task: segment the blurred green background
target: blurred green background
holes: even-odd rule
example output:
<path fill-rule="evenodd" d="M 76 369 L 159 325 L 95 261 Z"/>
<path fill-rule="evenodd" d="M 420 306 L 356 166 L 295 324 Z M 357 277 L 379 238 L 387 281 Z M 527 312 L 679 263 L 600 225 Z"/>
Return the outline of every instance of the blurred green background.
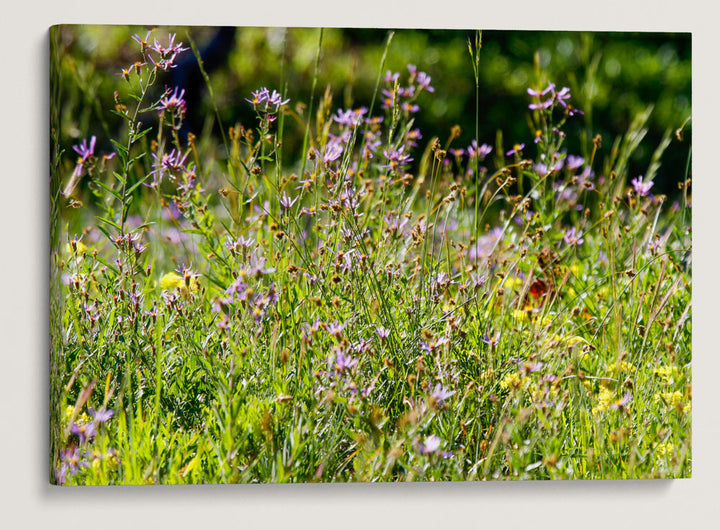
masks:
<path fill-rule="evenodd" d="M 615 139 L 626 132 L 634 116 L 653 104 L 647 135 L 630 160 L 628 178 L 643 174 L 664 134 L 682 126 L 691 113 L 691 34 L 625 33 L 599 33 L 487 30 L 483 31 L 480 64 L 479 141 L 495 145 L 498 130 L 502 132 L 505 149 L 515 143 L 526 143 L 526 156 L 534 157 L 526 87 L 544 88 L 548 81 L 571 88 L 573 104 L 586 114 L 569 119 L 567 147 L 571 154 L 589 154 L 596 133 L 604 138 L 600 157 L 607 155 Z M 281 89 L 285 80 L 291 109 L 309 103 L 320 29 L 160 27 L 154 35 L 165 43 L 169 31 L 187 45 L 191 36 L 204 56 L 225 128 L 240 123 L 250 128 L 255 125 L 254 113 L 245 99 L 259 86 Z M 148 28 L 121 26 L 62 26 L 58 51 L 62 79 L 59 96 L 62 106 L 60 138 L 66 152 L 83 138 L 97 134 L 99 150 L 110 151 L 109 137 L 120 134 L 121 121 L 109 112 L 113 105 L 113 91 L 119 91 L 121 98 L 128 88 L 118 73 L 139 58 L 139 46 L 129 38 L 135 33 L 144 36 Z M 431 75 L 435 93 L 422 95 L 418 100 L 421 110 L 415 122 L 424 134 L 419 149 L 435 135 L 445 142 L 453 125 L 461 125 L 462 134 L 453 147 L 466 147 L 475 135 L 475 84 L 467 39 L 474 40 L 475 31 L 451 30 L 396 30 L 384 67 L 401 73 L 401 82 L 406 79 L 408 62 Z M 370 105 L 388 30 L 326 28 L 324 32 L 315 105 L 327 86 L 332 88 L 335 109 Z M 187 129 L 198 135 L 212 131 L 219 141 L 218 125 L 207 118 L 213 114 L 209 93 L 198 71 L 191 51 L 187 51 L 180 66 L 160 81 L 158 88 L 180 84 L 185 87 L 188 110 Z M 676 183 L 685 178 L 692 132 L 687 124 L 682 143 L 674 135 L 662 158 L 654 191 L 671 194 L 677 191 Z M 298 125 L 287 125 L 285 134 L 286 160 L 297 160 L 303 129 Z"/>

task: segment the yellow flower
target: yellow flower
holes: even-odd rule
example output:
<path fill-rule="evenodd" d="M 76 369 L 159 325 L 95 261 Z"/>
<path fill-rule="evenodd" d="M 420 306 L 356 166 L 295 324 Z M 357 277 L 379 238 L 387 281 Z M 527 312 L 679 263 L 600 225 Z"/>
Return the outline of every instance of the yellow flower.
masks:
<path fill-rule="evenodd" d="M 543 317 L 540 323 L 540 327 L 543 328 L 549 327 L 552 323 L 553 319 L 547 316 L 546 316 L 544 317 Z"/>
<path fill-rule="evenodd" d="M 675 445 L 671 442 L 660 442 L 655 448 L 655 455 L 657 460 L 664 461 L 672 459 L 674 455 L 675 449 Z"/>
<path fill-rule="evenodd" d="M 679 390 L 674 392 L 667 392 L 659 393 L 654 396 L 654 403 L 657 404 L 662 402 L 666 403 L 669 407 L 678 408 L 682 405 L 683 399 L 683 395 Z"/>
<path fill-rule="evenodd" d="M 512 316 L 515 321 L 520 323 L 525 322 L 528 320 L 528 314 L 526 311 L 520 310 L 513 310 L 511 314 L 512 314 Z"/>
<path fill-rule="evenodd" d="M 671 383 L 674 378 L 676 371 L 675 367 L 671 366 L 662 366 L 654 369 L 655 374 L 659 376 L 663 381 L 667 383 Z"/>
<path fill-rule="evenodd" d="M 511 290 L 521 287 L 523 283 L 522 279 L 516 276 L 509 276 L 504 279 L 502 286 L 506 289 Z"/>
<path fill-rule="evenodd" d="M 62 424 L 63 426 L 67 426 L 72 416 L 72 414 L 74 410 L 74 406 L 72 405 L 67 405 L 63 411 L 62 416 Z"/>
<path fill-rule="evenodd" d="M 87 250 L 87 246 L 80 241 L 75 241 L 75 250 L 73 250 L 73 246 L 70 242 L 66 246 L 66 251 L 70 254 L 74 254 L 78 256 L 81 256 L 85 254 Z"/>
<path fill-rule="evenodd" d="M 175 272 L 169 272 L 162 277 L 160 281 L 160 286 L 162 290 L 178 289 L 184 294 L 188 294 L 188 290 L 184 278 Z M 189 281 L 190 290 L 193 292 L 197 291 L 199 286 L 195 277 L 191 277 Z"/>
<path fill-rule="evenodd" d="M 615 363 L 608 366 L 608 371 L 611 373 L 617 373 L 621 372 L 628 373 L 635 371 L 635 366 L 625 361 L 619 361 Z"/>
<path fill-rule="evenodd" d="M 605 386 L 601 386 L 599 392 L 598 399 L 596 405 L 592 409 L 592 414 L 595 416 L 602 412 L 607 411 L 610 406 L 614 401 L 614 393 Z"/>
<path fill-rule="evenodd" d="M 161 289 L 165 290 L 173 288 L 179 288 L 184 286 L 184 279 L 179 275 L 174 272 L 169 272 L 162 277 L 160 283 Z"/>
<path fill-rule="evenodd" d="M 500 387 L 506 390 L 511 389 L 518 389 L 522 387 L 529 381 L 527 377 L 521 377 L 517 372 L 513 372 L 507 374 L 500 382 Z"/>

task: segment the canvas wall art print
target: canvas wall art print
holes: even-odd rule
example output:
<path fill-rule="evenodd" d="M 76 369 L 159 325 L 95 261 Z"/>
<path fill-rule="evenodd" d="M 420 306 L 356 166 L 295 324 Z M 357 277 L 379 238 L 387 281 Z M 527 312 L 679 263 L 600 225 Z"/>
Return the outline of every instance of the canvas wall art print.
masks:
<path fill-rule="evenodd" d="M 691 54 L 689 34 L 339 28 L 167 27 L 67 25 L 50 29 L 50 408 L 49 481 L 61 485 L 685 478 L 691 476 L 691 132 Z"/>

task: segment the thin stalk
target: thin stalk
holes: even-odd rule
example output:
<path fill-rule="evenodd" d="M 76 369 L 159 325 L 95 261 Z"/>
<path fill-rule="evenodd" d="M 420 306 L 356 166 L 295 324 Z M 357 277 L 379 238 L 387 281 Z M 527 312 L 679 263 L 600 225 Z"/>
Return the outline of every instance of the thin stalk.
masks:
<path fill-rule="evenodd" d="M 306 128 L 303 141 L 302 154 L 302 160 L 300 177 L 304 179 L 307 156 L 307 150 L 309 141 L 310 129 L 310 125 L 317 82 L 318 77 L 323 35 L 323 28 L 320 28 L 316 58 L 315 62 L 315 66 L 312 84 L 310 102 L 308 108 Z"/>

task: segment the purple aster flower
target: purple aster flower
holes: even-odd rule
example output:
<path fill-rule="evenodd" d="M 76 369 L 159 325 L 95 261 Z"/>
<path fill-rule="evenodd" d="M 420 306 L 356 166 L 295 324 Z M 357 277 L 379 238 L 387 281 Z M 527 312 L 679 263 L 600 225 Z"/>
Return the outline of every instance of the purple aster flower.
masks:
<path fill-rule="evenodd" d="M 326 324 L 325 327 L 327 332 L 332 335 L 336 337 L 340 337 L 347 323 L 340 323 L 336 320 L 334 323 Z"/>
<path fill-rule="evenodd" d="M 569 170 L 573 170 L 582 167 L 585 162 L 584 158 L 579 156 L 569 155 L 567 158 L 567 162 L 566 166 Z"/>
<path fill-rule="evenodd" d="M 388 70 L 385 75 L 385 82 L 389 84 L 393 84 L 398 78 L 399 80 L 399 73 L 394 73 L 389 70 Z"/>
<path fill-rule="evenodd" d="M 545 89 L 541 91 L 527 88 L 527 93 L 532 96 L 538 99 L 538 102 L 529 105 L 529 109 L 534 110 L 546 109 L 553 105 L 553 96 L 543 101 L 539 101 L 549 93 L 554 92 L 555 85 L 553 83 L 549 83 Z"/>
<path fill-rule="evenodd" d="M 430 85 L 431 77 L 424 72 L 419 72 L 417 75 L 417 81 L 419 86 L 430 93 L 434 92 L 434 88 Z"/>
<path fill-rule="evenodd" d="M 341 125 L 352 128 L 363 121 L 363 117 L 369 110 L 365 107 L 361 107 L 357 109 L 349 109 L 345 111 L 338 109 L 337 116 L 333 116 L 334 121 Z"/>
<path fill-rule="evenodd" d="M 441 444 L 442 440 L 438 436 L 434 435 L 430 435 L 425 438 L 424 442 L 419 442 L 418 447 L 419 452 L 423 454 L 430 454 L 436 452 L 439 448 Z"/>
<path fill-rule="evenodd" d="M 170 89 L 167 89 L 164 95 L 160 100 L 160 104 L 158 107 L 159 112 L 169 111 L 173 113 L 177 112 L 182 117 L 186 111 L 186 101 L 183 99 L 185 91 L 183 88 L 178 94 L 179 87 L 175 87 L 174 91 L 170 94 Z"/>
<path fill-rule="evenodd" d="M 397 171 L 413 160 L 407 153 L 404 153 L 405 146 L 404 145 L 397 149 L 384 150 L 384 157 L 388 160 L 388 164 L 382 166 L 382 167 L 393 171 Z"/>
<path fill-rule="evenodd" d="M 403 102 L 400 106 L 403 111 L 407 113 L 417 113 L 420 109 L 420 107 L 416 104 L 406 101 L 407 102 Z"/>
<path fill-rule="evenodd" d="M 404 139 L 405 144 L 409 147 L 417 147 L 417 140 L 422 139 L 422 135 L 419 128 L 415 128 L 407 132 Z"/>
<path fill-rule="evenodd" d="M 357 360 L 353 359 L 350 355 L 345 355 L 341 348 L 337 350 L 334 361 L 332 363 L 337 373 L 342 373 L 350 369 L 357 364 Z"/>
<path fill-rule="evenodd" d="M 382 89 L 382 109 L 389 109 L 393 108 L 393 104 L 395 99 L 395 95 L 392 90 Z"/>
<path fill-rule="evenodd" d="M 584 112 L 570 105 L 568 105 L 566 109 L 567 111 L 568 116 L 574 116 L 575 114 L 584 115 Z"/>
<path fill-rule="evenodd" d="M 430 354 L 438 350 L 440 347 L 449 342 L 447 337 L 442 337 L 438 338 L 431 338 L 428 342 L 422 341 L 420 343 L 420 349 Z"/>
<path fill-rule="evenodd" d="M 80 145 L 75 145 L 71 147 L 80 155 L 82 162 L 86 162 L 90 157 L 94 155 L 94 151 L 96 143 L 96 136 L 93 135 L 90 139 L 90 143 L 89 146 L 85 138 Z"/>
<path fill-rule="evenodd" d="M 435 288 L 439 290 L 443 290 L 449 285 L 456 282 L 450 281 L 450 278 L 446 272 L 442 271 L 435 276 L 434 281 Z"/>
<path fill-rule="evenodd" d="M 157 39 L 154 39 L 154 44 L 147 49 L 156 53 L 159 55 L 159 59 L 155 59 L 148 53 L 146 56 L 156 67 L 165 71 L 176 67 L 175 60 L 178 54 L 188 50 L 189 48 L 183 48 L 181 43 L 174 44 L 175 34 L 169 34 L 167 46 L 163 46 Z"/>
<path fill-rule="evenodd" d="M 273 114 L 277 112 L 279 108 L 287 104 L 291 100 L 289 99 L 283 100 L 281 94 L 275 90 L 271 93 L 266 87 L 263 87 L 251 93 L 253 98 L 245 100 L 251 103 L 257 112 L 261 112 L 269 114 Z"/>
<path fill-rule="evenodd" d="M 577 246 L 581 245 L 584 241 L 582 237 L 582 231 L 577 231 L 575 227 L 571 227 L 564 232 L 563 240 L 567 245 Z"/>
<path fill-rule="evenodd" d="M 189 151 L 184 154 L 174 149 L 171 152 L 162 154 L 159 158 L 154 152 L 152 155 L 155 160 L 153 164 L 154 170 L 150 173 L 154 175 L 151 187 L 157 187 L 168 172 L 172 178 L 186 170 L 185 161 L 189 153 Z"/>
<path fill-rule="evenodd" d="M 467 282 L 466 287 L 472 286 L 473 289 L 478 289 L 486 283 L 487 279 L 486 277 L 478 273 L 470 273 L 469 278 Z"/>
<path fill-rule="evenodd" d="M 89 463 L 81 458 L 79 447 L 75 446 L 74 447 L 60 451 L 61 464 L 59 468 L 56 472 L 56 481 L 61 485 L 66 482 L 68 470 L 71 476 L 75 475 L 81 467 L 89 467 Z"/>
<path fill-rule="evenodd" d="M 75 168 L 73 172 L 73 177 L 76 178 L 80 177 L 85 164 L 94 156 L 94 150 L 96 142 L 96 136 L 91 136 L 89 147 L 86 139 L 85 138 L 81 144 L 72 146 L 73 150 L 81 157 L 77 161 Z"/>
<path fill-rule="evenodd" d="M 141 53 L 144 54 L 148 47 L 150 37 L 152 33 L 152 30 L 149 30 L 146 35 L 145 39 L 141 38 L 137 33 L 130 38 L 139 44 L 140 44 L 141 48 Z"/>
<path fill-rule="evenodd" d="M 647 196 L 654 183 L 653 181 L 643 182 L 643 176 L 639 176 L 632 180 L 631 183 L 634 189 L 638 196 L 642 197 Z"/>
<path fill-rule="evenodd" d="M 90 414 L 98 424 L 104 423 L 110 420 L 114 414 L 114 411 L 111 409 L 102 409 L 98 411 L 91 407 L 88 408 Z"/>
<path fill-rule="evenodd" d="M 472 158 L 476 156 L 481 160 L 482 160 L 492 151 L 492 147 L 486 144 L 482 144 L 482 145 L 478 147 L 477 142 L 474 138 L 471 143 L 467 148 L 468 157 Z"/>
<path fill-rule="evenodd" d="M 520 155 L 522 150 L 523 148 L 524 150 L 525 144 L 523 143 L 519 144 L 515 144 L 512 149 L 506 152 L 506 156 L 510 156 L 516 154 Z"/>
<path fill-rule="evenodd" d="M 408 219 L 405 217 L 398 218 L 394 213 L 389 213 L 383 217 L 385 223 L 387 227 L 388 232 L 394 235 L 399 233 L 402 234 L 408 223 Z"/>
<path fill-rule="evenodd" d="M 555 93 L 555 98 L 563 107 L 567 108 L 568 106 L 566 102 L 571 96 L 570 93 L 570 89 L 567 87 L 563 87 L 559 92 Z"/>
<path fill-rule="evenodd" d="M 283 106 L 290 102 L 290 98 L 282 100 L 281 94 L 274 90 L 270 96 L 269 95 L 268 101 L 270 105 L 277 107 Z"/>
<path fill-rule="evenodd" d="M 286 192 L 283 191 L 282 197 L 279 200 L 281 206 L 286 209 L 290 209 L 293 205 L 298 199 L 298 197 L 292 198 L 287 195 Z"/>
<path fill-rule="evenodd" d="M 533 167 L 533 169 L 538 175 L 543 176 L 547 175 L 549 173 L 547 164 L 546 164 L 542 162 L 537 162 Z"/>
<path fill-rule="evenodd" d="M 498 330 L 493 337 L 490 337 L 486 334 L 484 334 L 481 340 L 492 347 L 496 346 L 499 342 L 500 336 L 501 336 L 499 331 Z"/>
<path fill-rule="evenodd" d="M 440 407 L 444 406 L 448 398 L 452 396 L 457 392 L 453 391 L 450 391 L 442 386 L 440 383 L 437 383 L 431 395 L 431 399 Z"/>
<path fill-rule="evenodd" d="M 540 91 L 529 88 L 527 90 L 528 94 L 535 97 L 543 97 L 547 95 L 549 93 L 554 91 L 555 87 L 554 83 L 550 82 L 549 82 L 547 87 L 544 90 Z"/>
<path fill-rule="evenodd" d="M 247 276 L 260 276 L 270 274 L 275 272 L 275 268 L 269 268 L 265 267 L 266 258 L 257 256 L 252 254 L 248 265 L 246 269 Z"/>
<path fill-rule="evenodd" d="M 632 394 L 630 393 L 626 393 L 621 399 L 610 405 L 610 409 L 615 410 L 623 410 L 632 399 Z"/>
<path fill-rule="evenodd" d="M 552 99 L 547 99 L 547 100 L 537 103 L 532 103 L 527 106 L 531 110 L 543 110 L 548 108 L 553 104 Z"/>
<path fill-rule="evenodd" d="M 390 330 L 381 326 L 376 327 L 376 331 L 378 335 L 381 340 L 385 340 L 390 334 Z"/>
<path fill-rule="evenodd" d="M 342 154 L 344 149 L 342 145 L 338 142 L 331 141 L 326 144 L 325 149 L 323 156 L 323 162 L 326 166 L 330 163 L 338 159 Z"/>
<path fill-rule="evenodd" d="M 73 423 L 71 426 L 71 433 L 77 435 L 79 439 L 80 445 L 91 439 L 96 435 L 97 431 L 95 422 L 90 422 L 88 423 Z"/>
<path fill-rule="evenodd" d="M 254 107 L 258 108 L 262 103 L 266 102 L 269 95 L 269 90 L 265 87 L 261 87 L 261 88 L 251 93 L 252 99 L 246 99 L 246 101 L 250 102 Z"/>

